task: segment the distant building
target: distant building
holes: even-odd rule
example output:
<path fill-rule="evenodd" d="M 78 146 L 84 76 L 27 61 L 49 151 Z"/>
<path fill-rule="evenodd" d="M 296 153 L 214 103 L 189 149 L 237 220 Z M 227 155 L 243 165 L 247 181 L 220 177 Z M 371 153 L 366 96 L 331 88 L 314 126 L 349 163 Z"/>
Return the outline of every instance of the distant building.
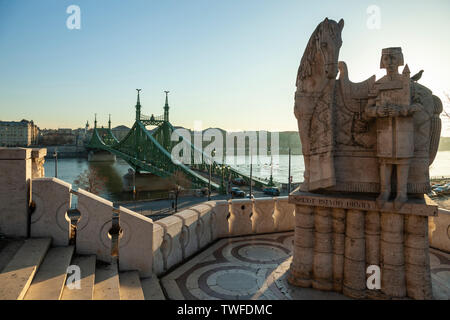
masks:
<path fill-rule="evenodd" d="M 61 135 L 71 135 L 72 133 L 72 129 L 70 128 L 58 128 L 57 133 Z"/>
<path fill-rule="evenodd" d="M 111 130 L 116 138 L 120 141 L 121 140 L 127 135 L 130 129 L 130 128 L 127 127 L 123 125 L 121 125 L 111 129 Z"/>
<path fill-rule="evenodd" d="M 12 147 L 19 146 L 27 146 L 36 145 L 38 140 L 39 133 L 39 129 L 32 120 L 30 121 L 24 119 L 21 121 L 0 121 L 0 146 Z"/>
<path fill-rule="evenodd" d="M 44 146 L 63 145 L 75 145 L 77 141 L 77 136 L 74 130 L 67 128 L 60 128 L 56 130 L 52 129 L 47 129 L 41 130 L 41 136 L 39 140 L 40 145 Z"/>

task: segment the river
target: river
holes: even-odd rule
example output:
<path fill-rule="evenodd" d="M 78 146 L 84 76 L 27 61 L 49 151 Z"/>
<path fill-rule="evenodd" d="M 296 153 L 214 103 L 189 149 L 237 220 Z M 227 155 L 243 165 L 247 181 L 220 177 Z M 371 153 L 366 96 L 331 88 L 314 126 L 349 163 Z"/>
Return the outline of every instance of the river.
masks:
<path fill-rule="evenodd" d="M 86 159 L 78 158 L 64 158 L 58 160 L 58 178 L 72 184 L 82 172 L 91 166 L 96 168 L 100 176 L 104 177 L 106 181 L 105 189 L 100 195 L 111 200 L 127 200 L 131 198 L 131 194 L 122 192 L 122 177 L 127 173 L 130 166 L 120 158 L 115 162 L 93 162 L 89 163 Z M 450 176 L 450 151 L 438 152 L 434 162 L 430 168 L 430 177 Z M 277 158 L 274 158 L 272 172 L 274 181 L 287 183 L 288 179 L 289 155 L 281 155 Z M 253 176 L 261 178 L 269 178 L 271 170 L 271 157 L 259 157 L 254 156 L 252 168 Z M 304 164 L 302 155 L 293 155 L 291 158 L 291 173 L 294 182 L 301 182 L 303 178 Z M 248 174 L 250 173 L 250 162 L 249 157 L 238 157 L 230 158 L 225 162 L 242 172 Z M 49 177 L 53 177 L 55 173 L 55 164 L 54 159 L 46 159 L 44 166 L 45 168 L 45 176 Z"/>

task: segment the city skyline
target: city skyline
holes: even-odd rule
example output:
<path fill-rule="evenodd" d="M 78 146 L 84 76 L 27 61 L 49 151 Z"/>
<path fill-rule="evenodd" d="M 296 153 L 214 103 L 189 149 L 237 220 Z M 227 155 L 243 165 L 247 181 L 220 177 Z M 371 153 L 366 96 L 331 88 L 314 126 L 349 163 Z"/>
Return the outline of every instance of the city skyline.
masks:
<path fill-rule="evenodd" d="M 170 120 L 175 125 L 193 129 L 195 121 L 202 121 L 203 128 L 217 127 L 230 131 L 252 130 L 297 131 L 297 124 L 293 111 L 296 72 L 311 31 L 325 16 L 335 20 L 344 19 L 343 42 L 339 60 L 347 62 L 351 81 L 363 81 L 375 73 L 378 79 L 385 72 L 378 67 L 381 48 L 401 45 L 412 74 L 425 69 L 420 82 L 431 89 L 448 106 L 444 92 L 450 92 L 450 80 L 446 78 L 446 71 L 450 69 L 450 44 L 445 40 L 450 24 L 446 16 L 450 8 L 448 1 L 393 3 L 386 1 L 348 1 L 345 6 L 329 1 L 313 4 L 303 1 L 271 1 L 219 2 L 195 1 L 187 3 L 171 1 L 156 3 L 145 1 L 122 2 L 100 1 L 47 1 L 43 3 L 28 1 L 13 2 L 0 0 L 0 66 L 3 76 L 0 81 L 1 120 L 33 120 L 41 128 L 82 128 L 87 120 L 93 126 L 95 112 L 99 126 L 107 126 L 109 113 L 114 127 L 120 125 L 132 126 L 135 114 L 136 88 L 142 88 L 141 101 L 143 114 L 162 115 L 165 96 L 163 90 L 169 90 Z M 80 7 L 81 29 L 68 29 L 66 23 L 70 15 L 65 9 L 74 4 Z M 369 25 L 374 17 L 373 5 L 379 9 L 379 25 Z M 450 136 L 449 121 L 443 116 L 443 136 Z"/>

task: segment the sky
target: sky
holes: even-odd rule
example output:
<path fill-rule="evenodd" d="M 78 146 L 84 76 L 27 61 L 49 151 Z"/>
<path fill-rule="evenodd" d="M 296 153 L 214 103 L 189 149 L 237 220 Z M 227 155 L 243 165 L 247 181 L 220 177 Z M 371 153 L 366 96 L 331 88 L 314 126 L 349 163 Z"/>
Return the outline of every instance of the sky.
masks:
<path fill-rule="evenodd" d="M 260 0 L 121 0 L 41 0 L 0 0 L 0 120 L 33 120 L 41 128 L 82 128 L 88 119 L 91 126 L 96 112 L 99 126 L 106 125 L 110 113 L 113 125 L 132 125 L 135 117 L 136 88 L 141 88 L 142 114 L 163 114 L 164 90 L 169 90 L 170 120 L 173 125 L 194 128 L 194 121 L 201 121 L 203 128 L 218 127 L 230 130 L 298 130 L 293 110 L 296 73 L 307 41 L 317 25 L 326 17 L 337 21 L 342 17 L 345 21 L 339 60 L 347 62 L 350 79 L 355 82 L 364 80 L 375 74 L 380 78 L 384 73 L 379 67 L 381 48 L 401 45 L 412 75 L 422 69 L 426 70 L 420 81 L 445 102 L 445 92 L 450 93 L 450 48 L 448 33 L 450 29 L 450 0 L 408 1 L 345 0 L 340 1 Z M 80 7 L 80 29 L 68 29 L 66 22 L 71 15 L 65 11 L 71 4 Z M 450 136 L 450 121 L 444 121 L 443 136 Z"/>

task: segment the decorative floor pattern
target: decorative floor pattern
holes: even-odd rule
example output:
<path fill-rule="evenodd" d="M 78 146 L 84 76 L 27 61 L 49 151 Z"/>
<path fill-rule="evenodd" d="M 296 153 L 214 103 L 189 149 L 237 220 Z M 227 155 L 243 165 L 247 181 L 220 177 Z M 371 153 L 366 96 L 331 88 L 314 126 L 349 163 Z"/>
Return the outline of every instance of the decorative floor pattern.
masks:
<path fill-rule="evenodd" d="M 280 300 L 349 299 L 343 295 L 335 292 L 326 292 L 312 289 L 300 288 L 287 284 L 287 274 L 292 258 L 293 232 L 241 237 L 221 240 L 162 278 L 162 284 L 169 298 L 179 300 L 212 300 L 217 299 L 240 300 Z M 430 258 L 432 270 L 433 292 L 436 299 L 450 299 L 450 255 L 431 249 Z"/>

